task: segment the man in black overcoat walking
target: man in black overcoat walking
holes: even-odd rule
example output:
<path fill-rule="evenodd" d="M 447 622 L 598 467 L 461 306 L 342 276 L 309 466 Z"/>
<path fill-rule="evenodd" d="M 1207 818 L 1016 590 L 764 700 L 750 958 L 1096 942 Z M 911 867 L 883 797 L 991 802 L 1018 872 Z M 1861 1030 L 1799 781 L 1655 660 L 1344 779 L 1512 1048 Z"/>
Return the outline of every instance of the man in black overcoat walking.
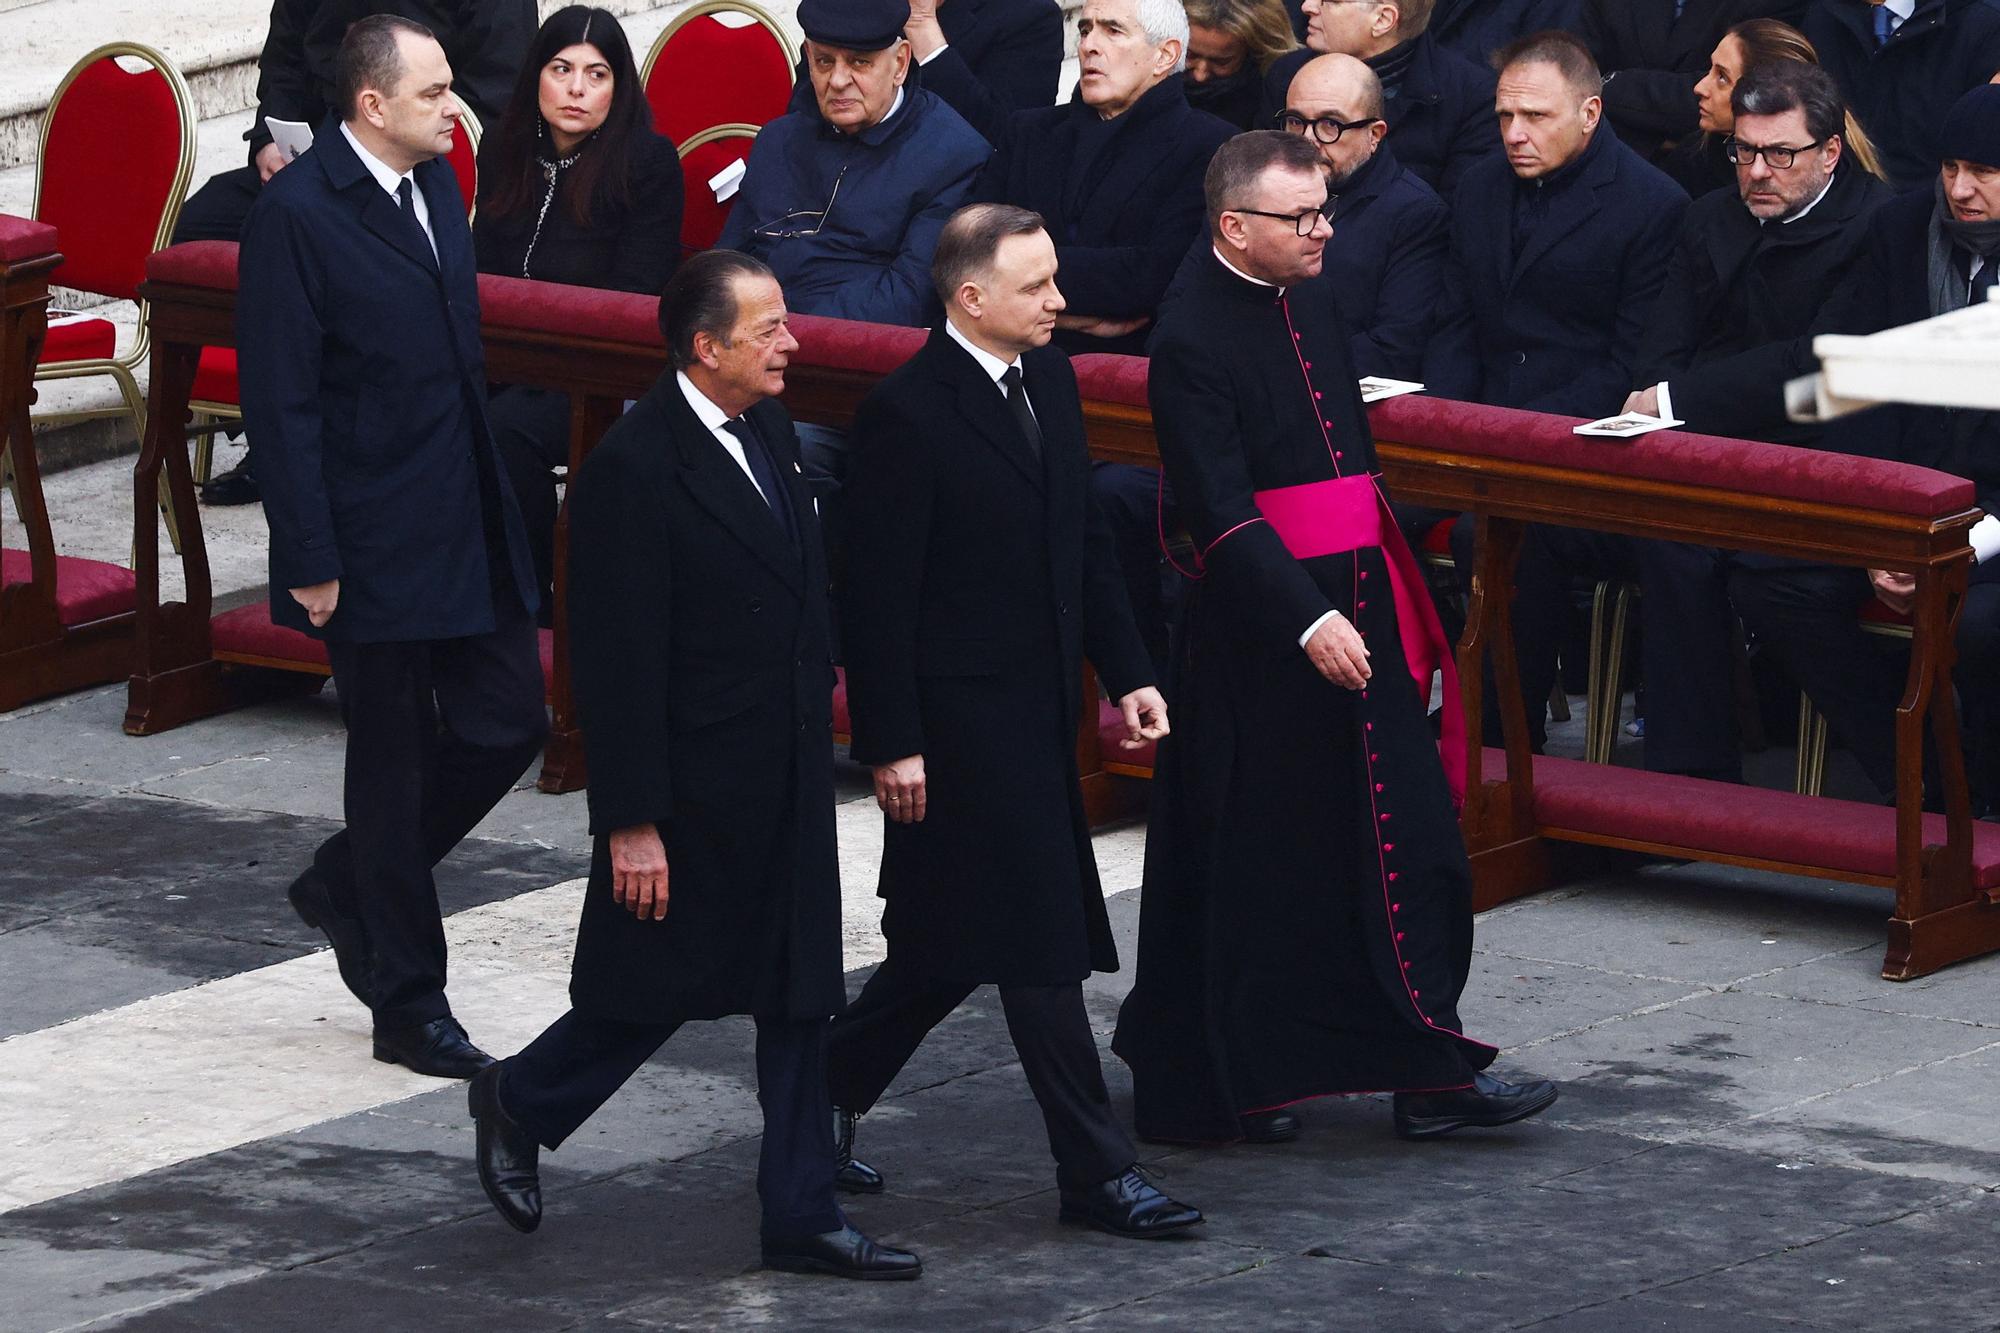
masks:
<path fill-rule="evenodd" d="M 258 440 L 270 533 L 270 605 L 273 622 L 325 641 L 347 731 L 343 830 L 323 844 L 289 893 L 298 915 L 330 937 L 344 982 L 372 1011 L 374 1057 L 438 1077 L 467 1078 L 488 1062 L 453 1016 L 445 995 L 446 945 L 431 869 L 505 795 L 539 750 L 547 726 L 534 616 L 539 601 L 522 524 L 484 415 L 485 385 L 472 240 L 451 168 L 437 158 L 452 140 L 451 66 L 430 32 L 407 20 L 378 15 L 354 26 L 338 54 L 339 112 L 321 127 L 312 149 L 263 190 L 242 239 L 237 327 L 246 425 Z"/>
<path fill-rule="evenodd" d="M 1079 393 L 1067 359 L 1048 344 L 1062 306 L 1055 248 L 1038 215 L 1008 205 L 974 205 L 955 214 L 941 237 L 932 272 L 947 318 L 923 349 L 868 396 L 856 418 L 851 539 L 843 600 L 854 759 L 870 765 L 887 824 L 880 880 L 888 955 L 829 1035 L 829 1080 L 842 1131 L 842 1185 L 862 1192 L 882 1189 L 881 1175 L 851 1158 L 852 1117 L 871 1108 L 929 1031 L 983 984 L 997 984 L 1023 1071 L 1042 1109 L 1057 1170 L 1061 1219 L 1132 1237 L 1164 1236 L 1201 1222 L 1201 1214 L 1164 1196 L 1135 1168 L 1136 1150 L 1113 1116 L 1081 992 L 1084 977 L 1118 968 L 1074 763 L 1076 730 L 1086 652 L 1121 708 L 1131 747 L 1167 734 L 1167 710 L 1123 599 L 1106 533 L 1088 517 L 1087 466 Z"/>
<path fill-rule="evenodd" d="M 766 1267 L 858 1278 L 916 1278 L 917 1256 L 879 1246 L 847 1223 L 835 1202 L 824 1057 L 825 1020 L 843 1004 L 833 809 L 827 579 L 813 503 L 799 470 L 795 430 L 776 398 L 792 350 L 782 291 L 766 265 L 734 251 L 714 250 L 690 258 L 670 281 L 661 303 L 661 326 L 674 367 L 608 432 L 571 488 L 570 630 L 577 699 L 587 759 L 593 856 L 574 958 L 570 1010 L 520 1053 L 483 1073 L 470 1088 L 481 1183 L 503 1219 L 525 1232 L 541 1221 L 537 1149 L 559 1147 L 687 1020 L 754 1015 L 758 1089 L 765 1127 L 757 1181 Z"/>

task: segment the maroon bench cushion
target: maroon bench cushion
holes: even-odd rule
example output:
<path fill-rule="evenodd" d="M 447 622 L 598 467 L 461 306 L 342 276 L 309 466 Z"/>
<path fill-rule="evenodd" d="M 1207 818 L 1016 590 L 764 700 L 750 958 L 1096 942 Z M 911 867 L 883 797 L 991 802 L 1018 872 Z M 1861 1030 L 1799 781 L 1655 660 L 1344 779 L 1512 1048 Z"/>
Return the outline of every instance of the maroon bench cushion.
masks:
<path fill-rule="evenodd" d="M 147 260 L 146 271 L 148 280 L 169 284 L 233 291 L 237 288 L 238 244 L 226 241 L 197 241 L 173 245 L 153 253 Z"/>
<path fill-rule="evenodd" d="M 789 326 L 801 345 L 793 360 L 808 365 L 885 375 L 915 355 L 928 339 L 928 330 L 881 325 L 834 318 L 793 315 Z"/>
<path fill-rule="evenodd" d="M 136 605 L 136 584 L 133 572 L 121 566 L 93 560 L 58 555 L 56 559 L 56 605 L 59 622 L 68 628 L 132 612 Z M 24 549 L 0 550 L 0 585 L 25 584 L 32 580 L 32 556 Z"/>
<path fill-rule="evenodd" d="M 11 264 L 38 258 L 58 252 L 58 230 L 49 224 L 11 214 L 0 214 L 0 262 Z"/>
<path fill-rule="evenodd" d="M 267 603 L 260 601 L 212 617 L 211 638 L 215 655 L 257 659 L 326 669 L 330 668 L 325 643 L 295 630 L 273 624 Z M 553 631 L 545 628 L 538 631 L 538 659 L 545 683 L 553 678 Z"/>

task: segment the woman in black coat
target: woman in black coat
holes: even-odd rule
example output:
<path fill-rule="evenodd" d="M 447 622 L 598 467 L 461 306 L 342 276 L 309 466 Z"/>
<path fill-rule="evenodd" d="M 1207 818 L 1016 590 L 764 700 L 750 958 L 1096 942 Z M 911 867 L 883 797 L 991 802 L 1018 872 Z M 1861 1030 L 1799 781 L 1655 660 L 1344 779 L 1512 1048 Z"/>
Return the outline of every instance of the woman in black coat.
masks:
<path fill-rule="evenodd" d="M 503 117 L 481 151 L 474 237 L 478 269 L 484 273 L 652 295 L 659 293 L 679 262 L 683 185 L 675 145 L 654 132 L 633 54 L 618 19 L 602 9 L 573 4 L 553 14 L 541 28 Z M 554 471 L 569 462 L 570 406 L 568 395 L 524 386 L 498 387 L 487 404 L 490 424 L 528 528 L 546 619 L 552 610 L 553 536 L 558 507 Z"/>

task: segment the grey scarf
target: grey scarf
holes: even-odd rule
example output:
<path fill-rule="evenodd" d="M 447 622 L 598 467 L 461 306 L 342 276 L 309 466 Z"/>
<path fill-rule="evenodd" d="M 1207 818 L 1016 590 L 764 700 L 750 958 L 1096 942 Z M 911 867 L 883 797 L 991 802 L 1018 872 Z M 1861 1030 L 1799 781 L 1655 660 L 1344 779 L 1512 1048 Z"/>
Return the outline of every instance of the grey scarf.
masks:
<path fill-rule="evenodd" d="M 2000 220 L 1961 222 L 1952 219 L 1941 180 L 1935 185 L 1935 202 L 1929 232 L 1928 272 L 1931 313 L 1935 316 L 1964 308 L 1969 304 L 1969 283 L 1953 261 L 1952 252 L 1956 247 L 1983 258 L 1989 263 L 2000 262 Z"/>

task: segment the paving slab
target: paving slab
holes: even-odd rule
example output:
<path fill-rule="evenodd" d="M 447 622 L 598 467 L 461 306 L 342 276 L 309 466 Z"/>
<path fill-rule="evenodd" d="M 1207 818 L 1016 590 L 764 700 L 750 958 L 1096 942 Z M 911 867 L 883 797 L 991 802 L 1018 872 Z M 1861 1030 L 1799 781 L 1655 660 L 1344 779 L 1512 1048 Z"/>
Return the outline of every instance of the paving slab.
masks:
<path fill-rule="evenodd" d="M 277 1273 L 227 1286 L 200 1301 L 167 1305 L 95 1326 L 155 1333 L 212 1333 L 217 1329 L 256 1329 L 263 1333 L 325 1333 L 331 1329 L 422 1329 L 429 1333 L 490 1333 L 498 1327 L 530 1333 L 572 1327 L 563 1316 L 489 1298 L 466 1287 L 455 1275 L 440 1274 L 434 1283 L 383 1284 L 356 1277 L 338 1276 L 318 1270 Z"/>
<path fill-rule="evenodd" d="M 0 1235 L 0 1321 L 0 1327 L 9 1330 L 45 1330 L 73 1328 L 107 1316 L 219 1288 L 255 1275 L 257 1269 L 218 1264 L 192 1255 L 94 1245 L 75 1247 Z"/>
<path fill-rule="evenodd" d="M 71 781 L 82 780 L 130 787 L 244 756 L 268 754 L 297 744 L 336 736 L 342 727 L 332 693 L 244 710 L 230 716 L 226 727 L 211 718 L 153 736 L 131 737 L 121 730 L 127 701 L 123 686 L 111 686 L 66 698 L 59 707 L 0 718 L 0 765 L 12 773 Z"/>

